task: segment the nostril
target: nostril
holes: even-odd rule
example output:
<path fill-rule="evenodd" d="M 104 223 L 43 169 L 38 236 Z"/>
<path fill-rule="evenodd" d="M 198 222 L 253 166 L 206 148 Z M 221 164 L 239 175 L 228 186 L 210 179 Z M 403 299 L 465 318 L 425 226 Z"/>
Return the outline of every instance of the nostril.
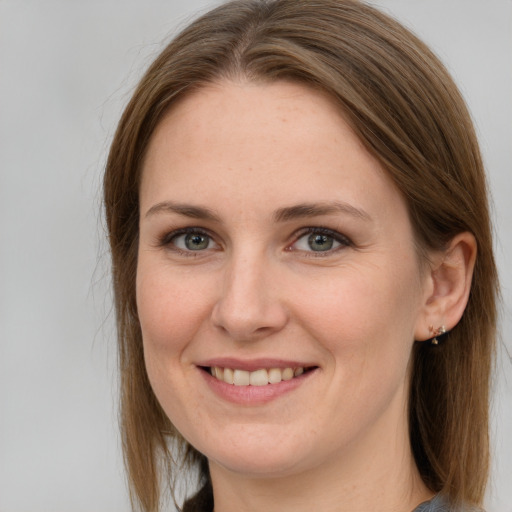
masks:
<path fill-rule="evenodd" d="M 248 308 L 242 311 L 230 308 L 225 304 L 216 307 L 212 315 L 212 321 L 215 328 L 219 331 L 228 335 L 235 340 L 243 342 L 268 336 L 280 331 L 287 324 L 287 314 L 281 308 L 279 304 L 266 304 L 265 307 L 253 308 Z"/>

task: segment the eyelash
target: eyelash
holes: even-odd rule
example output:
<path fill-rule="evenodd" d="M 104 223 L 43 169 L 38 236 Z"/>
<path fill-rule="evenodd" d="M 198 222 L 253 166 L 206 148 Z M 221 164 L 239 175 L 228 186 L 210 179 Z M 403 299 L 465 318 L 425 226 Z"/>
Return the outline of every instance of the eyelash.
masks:
<path fill-rule="evenodd" d="M 215 243 L 212 235 L 207 231 L 203 229 L 196 227 L 191 227 L 189 228 L 184 228 L 173 231 L 164 235 L 159 241 L 159 246 L 165 247 L 181 255 L 188 257 L 195 257 L 200 256 L 201 250 L 193 251 L 195 250 L 184 250 L 176 246 L 174 242 L 179 237 L 185 235 L 197 235 L 206 237 L 210 240 Z"/>
<path fill-rule="evenodd" d="M 293 246 L 297 244 L 301 239 L 308 235 L 316 234 L 317 235 L 324 235 L 330 237 L 336 242 L 340 244 L 338 247 L 323 251 L 302 251 L 309 257 L 326 257 L 353 245 L 352 241 L 344 235 L 331 229 L 319 226 L 305 227 L 293 235 L 295 240 L 287 249 L 289 251 L 295 251 L 301 249 L 294 249 Z"/>
<path fill-rule="evenodd" d="M 331 229 L 319 226 L 311 226 L 300 230 L 293 234 L 294 242 L 285 249 L 290 252 L 299 251 L 308 256 L 306 257 L 326 257 L 345 248 L 353 246 L 352 240 L 338 232 Z M 158 245 L 167 248 L 181 255 L 188 257 L 196 257 L 201 255 L 199 254 L 205 250 L 184 250 L 176 246 L 174 242 L 179 237 L 185 235 L 197 235 L 206 237 L 215 244 L 214 237 L 206 230 L 196 227 L 189 227 L 176 230 L 166 234 L 159 240 Z M 333 239 L 339 246 L 325 251 L 303 250 L 292 247 L 297 244 L 304 237 L 311 234 L 324 235 Z"/>

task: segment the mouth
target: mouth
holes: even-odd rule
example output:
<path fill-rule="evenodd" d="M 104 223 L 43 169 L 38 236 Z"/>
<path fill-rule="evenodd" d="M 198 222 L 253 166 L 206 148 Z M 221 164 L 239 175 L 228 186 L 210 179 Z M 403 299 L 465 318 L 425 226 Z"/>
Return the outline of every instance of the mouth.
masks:
<path fill-rule="evenodd" d="M 297 378 L 313 370 L 318 367 L 304 367 L 266 368 L 262 368 L 251 371 L 241 369 L 215 366 L 201 368 L 209 373 L 217 380 L 229 384 L 240 387 L 249 386 L 256 386 L 261 387 L 279 383 L 283 381 L 289 381 Z"/>

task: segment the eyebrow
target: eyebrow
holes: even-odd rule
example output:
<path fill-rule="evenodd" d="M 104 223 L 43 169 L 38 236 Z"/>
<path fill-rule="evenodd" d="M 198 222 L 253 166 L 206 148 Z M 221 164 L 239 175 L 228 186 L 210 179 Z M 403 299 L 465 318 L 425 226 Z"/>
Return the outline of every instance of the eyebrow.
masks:
<path fill-rule="evenodd" d="M 284 222 L 299 219 L 339 213 L 347 215 L 367 221 L 371 220 L 370 215 L 365 211 L 344 202 L 336 202 L 304 203 L 292 206 L 280 208 L 274 212 L 273 216 L 274 222 Z M 213 210 L 203 207 L 167 201 L 163 201 L 152 206 L 145 214 L 145 218 L 160 213 L 175 213 L 187 217 L 203 220 L 209 220 L 218 222 L 222 222 L 220 218 Z"/>
<path fill-rule="evenodd" d="M 339 213 L 349 215 L 369 222 L 371 219 L 370 215 L 365 211 L 344 202 L 336 202 L 308 203 L 304 203 L 288 207 L 278 209 L 274 214 L 274 220 L 277 222 L 283 222 L 298 219 Z"/>
<path fill-rule="evenodd" d="M 220 217 L 211 210 L 207 208 L 195 206 L 187 204 L 176 203 L 169 201 L 165 201 L 156 204 L 147 211 L 145 215 L 146 218 L 159 213 L 174 213 L 191 218 L 221 222 Z"/>

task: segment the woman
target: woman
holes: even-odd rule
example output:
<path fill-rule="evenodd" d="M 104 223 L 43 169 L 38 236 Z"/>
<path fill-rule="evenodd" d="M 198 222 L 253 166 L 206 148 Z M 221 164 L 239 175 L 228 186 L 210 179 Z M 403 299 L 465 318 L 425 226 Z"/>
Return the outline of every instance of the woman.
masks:
<path fill-rule="evenodd" d="M 163 51 L 144 76 L 125 111 L 113 142 L 105 175 L 105 204 L 112 251 L 121 370 L 122 424 L 125 456 L 134 501 L 146 511 L 158 510 L 164 487 L 186 463 L 200 470 L 200 491 L 184 505 L 186 510 L 226 512 L 232 510 L 467 510 L 482 503 L 489 467 L 488 426 L 489 377 L 494 349 L 497 286 L 483 168 L 471 120 L 458 90 L 437 58 L 407 30 L 375 9 L 354 0 L 279 0 L 275 1 L 238 1 L 223 5 L 191 24 Z"/>

